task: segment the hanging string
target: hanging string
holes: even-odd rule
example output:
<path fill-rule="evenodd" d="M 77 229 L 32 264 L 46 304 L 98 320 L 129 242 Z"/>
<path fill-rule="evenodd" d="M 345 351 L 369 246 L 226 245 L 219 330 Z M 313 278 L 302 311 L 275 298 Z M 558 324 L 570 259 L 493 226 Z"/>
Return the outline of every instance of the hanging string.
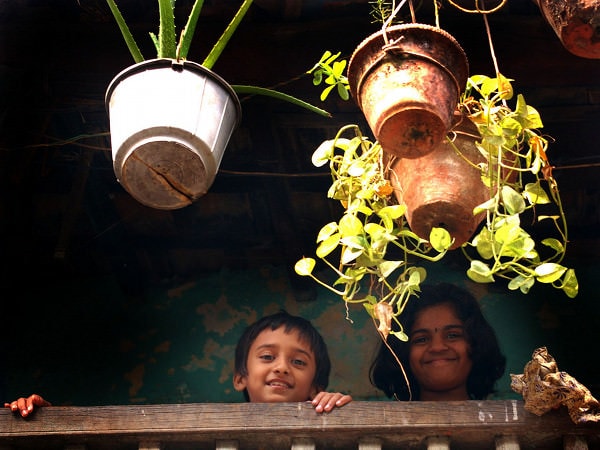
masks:
<path fill-rule="evenodd" d="M 388 17 L 383 23 L 382 28 L 382 34 L 384 41 L 385 46 L 389 45 L 389 41 L 387 35 L 387 29 L 390 25 L 396 16 L 407 0 L 401 0 L 397 7 L 395 0 L 392 3 L 392 13 Z M 411 0 L 409 0 L 409 5 L 411 13 L 411 18 L 413 23 L 416 23 L 416 18 L 413 5 Z"/>
<path fill-rule="evenodd" d="M 402 373 L 407 388 L 409 399 L 408 397 L 408 402 L 413 400 L 412 390 L 408 376 L 402 363 L 396 353 L 392 348 L 388 342 L 387 339 L 380 335 L 382 339 L 383 343 L 387 348 L 394 359 L 398 365 Z M 393 396 L 396 400 L 400 400 L 394 392 Z M 375 319 L 372 318 L 374 324 L 377 328 L 377 324 L 375 323 Z"/>
<path fill-rule="evenodd" d="M 482 8 L 479 8 L 479 0 L 475 0 L 475 9 L 471 10 L 463 7 L 457 4 L 452 0 L 447 0 L 450 4 L 458 9 L 463 12 L 470 13 L 484 14 L 489 14 L 497 11 L 503 7 L 506 4 L 507 0 L 502 0 L 499 5 L 490 9 L 485 9 L 485 3 L 486 2 L 482 1 Z"/>
<path fill-rule="evenodd" d="M 416 16 L 414 6 L 412 0 L 409 0 L 409 6 L 411 14 L 411 17 L 412 23 L 416 23 Z"/>
<path fill-rule="evenodd" d="M 490 29 L 489 24 L 487 17 L 487 14 L 483 14 L 483 18 L 486 30 L 486 32 L 488 39 L 490 50 L 491 55 L 494 66 L 494 69 L 497 77 L 500 74 L 497 59 L 495 52 L 493 43 Z"/>

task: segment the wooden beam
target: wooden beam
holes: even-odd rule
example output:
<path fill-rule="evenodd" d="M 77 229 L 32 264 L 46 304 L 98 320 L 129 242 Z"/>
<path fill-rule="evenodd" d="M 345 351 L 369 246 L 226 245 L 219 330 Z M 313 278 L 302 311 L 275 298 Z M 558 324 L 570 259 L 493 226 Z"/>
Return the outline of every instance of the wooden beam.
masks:
<path fill-rule="evenodd" d="M 359 442 L 370 442 L 376 438 L 383 448 L 412 448 L 424 444 L 430 438 L 443 438 L 449 441 L 452 448 L 470 449 L 493 448 L 501 437 L 518 438 L 521 449 L 540 448 L 547 450 L 562 449 L 564 436 L 576 436 L 592 448 L 600 444 L 600 423 L 574 424 L 565 410 L 556 410 L 542 416 L 536 416 L 526 411 L 522 401 L 506 400 L 501 401 L 429 402 L 354 402 L 330 413 L 317 414 L 309 403 L 177 404 L 165 405 L 71 407 L 56 406 L 39 409 L 32 417 L 25 420 L 6 409 L 0 411 L 0 445 L 12 445 L 18 449 L 53 449 L 71 445 L 85 444 L 89 450 L 106 448 L 108 442 L 115 448 L 130 448 L 143 442 L 166 445 L 171 449 L 188 448 L 191 442 L 198 447 L 208 445 L 214 447 L 218 440 L 238 441 L 239 448 L 254 449 L 263 447 L 283 449 L 305 442 L 297 439 L 312 439 L 318 448 L 357 448 Z"/>

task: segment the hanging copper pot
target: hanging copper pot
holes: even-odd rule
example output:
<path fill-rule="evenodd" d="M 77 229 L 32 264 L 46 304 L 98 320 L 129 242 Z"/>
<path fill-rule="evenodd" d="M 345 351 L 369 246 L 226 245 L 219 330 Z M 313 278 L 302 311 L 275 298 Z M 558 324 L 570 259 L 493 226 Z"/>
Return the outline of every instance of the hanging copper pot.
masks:
<path fill-rule="evenodd" d="M 600 0 L 535 0 L 542 14 L 553 29 L 565 48 L 574 55 L 585 58 L 596 59 L 600 58 Z"/>
<path fill-rule="evenodd" d="M 468 61 L 462 48 L 450 34 L 437 27 L 421 24 L 403 24 L 393 26 L 369 36 L 355 49 L 348 66 L 348 79 L 351 92 L 362 111 L 373 133 L 385 152 L 404 158 L 415 158 L 431 152 L 445 137 L 452 125 L 452 116 L 468 77 Z"/>
<path fill-rule="evenodd" d="M 482 182 L 480 169 L 476 165 L 485 162 L 484 156 L 480 153 L 475 144 L 480 135 L 475 124 L 467 118 L 463 118 L 448 135 L 452 142 L 445 141 L 439 144 L 434 151 L 418 158 L 397 158 L 391 165 L 389 177 L 398 202 L 407 206 L 406 218 L 412 231 L 422 238 L 428 240 L 432 227 L 441 227 L 446 229 L 455 240 L 451 249 L 455 249 L 470 239 L 483 219 L 484 213 L 473 215 L 473 208 L 490 199 L 490 190 Z"/>

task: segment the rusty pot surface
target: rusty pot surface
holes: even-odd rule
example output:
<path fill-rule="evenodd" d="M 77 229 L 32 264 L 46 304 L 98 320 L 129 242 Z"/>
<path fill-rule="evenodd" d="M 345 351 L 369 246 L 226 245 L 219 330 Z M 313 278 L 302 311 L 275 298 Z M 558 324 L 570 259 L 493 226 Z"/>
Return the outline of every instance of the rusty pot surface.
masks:
<path fill-rule="evenodd" d="M 600 59 L 600 30 L 598 25 L 600 21 L 600 0 L 535 0 L 543 16 L 553 29 L 563 45 L 571 53 L 582 58 Z"/>
<path fill-rule="evenodd" d="M 444 138 L 451 127 L 453 114 L 468 77 L 468 61 L 463 49 L 450 34 L 437 27 L 421 24 L 403 24 L 390 27 L 384 32 L 380 31 L 368 37 L 355 50 L 348 65 L 348 77 L 351 93 L 364 114 L 371 129 L 384 151 L 403 158 L 415 158 L 431 152 Z"/>
<path fill-rule="evenodd" d="M 452 131 L 449 136 L 465 158 L 460 156 L 449 142 L 445 141 L 439 144 L 434 151 L 416 159 L 398 158 L 392 164 L 390 178 L 397 200 L 407 206 L 406 218 L 412 231 L 422 238 L 428 240 L 432 227 L 441 227 L 446 229 L 455 240 L 451 249 L 457 248 L 470 239 L 485 216 L 483 212 L 473 216 L 473 208 L 490 199 L 490 190 L 482 183 L 480 170 L 467 162 L 464 158 L 475 164 L 486 161 L 474 144 L 480 137 L 476 124 L 465 118 Z"/>

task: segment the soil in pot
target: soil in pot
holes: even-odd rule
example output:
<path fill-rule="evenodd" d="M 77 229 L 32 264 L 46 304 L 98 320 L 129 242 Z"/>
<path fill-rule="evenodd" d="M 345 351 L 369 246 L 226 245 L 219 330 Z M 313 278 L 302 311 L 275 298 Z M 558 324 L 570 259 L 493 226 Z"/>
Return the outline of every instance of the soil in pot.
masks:
<path fill-rule="evenodd" d="M 393 26 L 369 36 L 354 51 L 348 66 L 348 77 L 351 93 L 361 109 L 373 133 L 385 152 L 403 158 L 415 158 L 431 152 L 445 137 L 451 127 L 453 114 L 468 77 L 468 61 L 463 49 L 451 35 L 440 28 L 423 24 L 403 24 Z"/>

